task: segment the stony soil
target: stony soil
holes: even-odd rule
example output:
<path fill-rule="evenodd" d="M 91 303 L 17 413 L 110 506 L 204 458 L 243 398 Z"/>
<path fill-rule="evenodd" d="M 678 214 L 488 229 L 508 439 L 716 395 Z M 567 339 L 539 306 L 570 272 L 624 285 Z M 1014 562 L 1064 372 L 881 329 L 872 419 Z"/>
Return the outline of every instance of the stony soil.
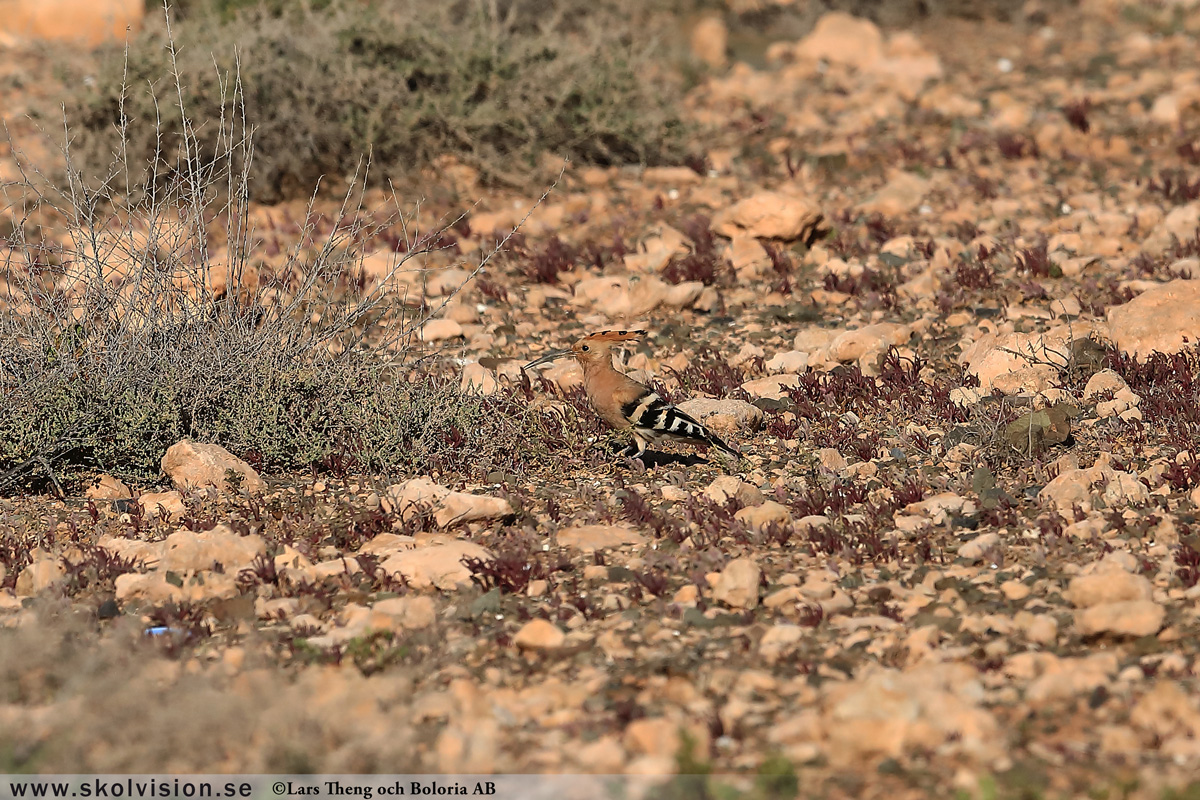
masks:
<path fill-rule="evenodd" d="M 807 797 L 1189 797 L 1200 761 L 1199 649 L 1200 420 L 1200 17 L 1180 4 L 1089 2 L 1004 23 L 939 22 L 908 32 L 831 14 L 806 39 L 772 43 L 755 69 L 737 62 L 719 70 L 684 99 L 695 119 L 710 126 L 703 166 L 639 171 L 569 168 L 546 201 L 481 190 L 465 166 L 431 175 L 431 219 L 482 198 L 437 266 L 461 267 L 533 209 L 512 246 L 423 329 L 422 342 L 468 391 L 519 393 L 534 413 L 570 415 L 594 443 L 512 472 L 473 473 L 469 463 L 422 476 L 261 475 L 219 448 L 183 443 L 165 455 L 163 483 L 129 487 L 110 477 L 74 496 L 1 499 L 0 763 L 9 771 L 218 770 L 670 773 L 712 771 L 750 795 Z M 624 355 L 621 367 L 693 406 L 747 457 L 737 464 L 669 445 L 636 464 L 610 454 L 615 440 L 585 411 L 576 368 L 564 361 L 523 381 L 520 365 L 593 329 L 642 327 L 651 335 Z M 462 273 L 434 273 L 415 290 L 440 298 Z M 696 49 L 721 61 L 720 25 L 699 32 Z M 264 232 L 303 205 L 257 209 Z M 364 264 L 368 279 L 387 270 L 382 250 Z"/>

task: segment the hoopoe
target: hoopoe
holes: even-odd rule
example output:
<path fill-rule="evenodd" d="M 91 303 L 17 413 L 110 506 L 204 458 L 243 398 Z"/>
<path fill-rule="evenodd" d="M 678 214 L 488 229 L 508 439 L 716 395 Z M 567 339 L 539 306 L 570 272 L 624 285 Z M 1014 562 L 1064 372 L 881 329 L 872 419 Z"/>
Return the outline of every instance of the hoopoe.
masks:
<path fill-rule="evenodd" d="M 582 368 L 584 390 L 591 404 L 601 418 L 614 429 L 631 431 L 634 442 L 622 453 L 636 459 L 645 453 L 649 443 L 664 437 L 694 443 L 707 443 L 740 458 L 741 453 L 724 442 L 703 425 L 650 389 L 616 370 L 612 361 L 612 348 L 619 343 L 636 340 L 647 333 L 643 330 L 600 331 L 585 337 L 568 349 L 551 352 L 525 365 L 527 369 L 564 357 L 574 357 Z"/>

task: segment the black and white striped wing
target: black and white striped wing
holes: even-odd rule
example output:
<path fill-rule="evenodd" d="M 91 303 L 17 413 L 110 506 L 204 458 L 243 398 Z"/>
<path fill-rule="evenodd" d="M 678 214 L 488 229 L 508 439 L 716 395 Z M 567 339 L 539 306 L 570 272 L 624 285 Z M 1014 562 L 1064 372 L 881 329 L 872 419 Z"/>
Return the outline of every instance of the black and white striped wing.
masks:
<path fill-rule="evenodd" d="M 702 442 L 719 448 L 735 455 L 741 455 L 735 449 L 726 444 L 703 425 L 675 406 L 666 402 L 656 392 L 648 392 L 622 406 L 622 413 L 637 433 L 648 439 L 655 439 L 665 437 L 695 442 Z"/>

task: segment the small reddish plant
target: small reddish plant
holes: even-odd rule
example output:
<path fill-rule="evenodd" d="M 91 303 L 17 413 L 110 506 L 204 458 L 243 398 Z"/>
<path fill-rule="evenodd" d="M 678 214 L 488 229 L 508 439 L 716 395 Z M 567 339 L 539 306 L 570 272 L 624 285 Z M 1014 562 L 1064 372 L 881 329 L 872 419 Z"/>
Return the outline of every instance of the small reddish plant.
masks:
<path fill-rule="evenodd" d="M 1163 169 L 1157 179 L 1151 179 L 1147 188 L 1151 191 L 1162 195 L 1165 199 L 1174 204 L 1181 205 L 1200 199 L 1200 176 L 1193 181 L 1189 180 L 1182 170 L 1170 169 Z"/>
<path fill-rule="evenodd" d="M 716 234 L 712 231 L 710 219 L 703 215 L 697 215 L 682 223 L 682 230 L 692 243 L 692 251 L 681 257 L 673 258 L 663 270 L 662 275 L 668 281 L 675 284 L 693 281 L 697 281 L 706 285 L 713 285 L 726 278 L 731 270 L 731 265 L 719 252 Z"/>
<path fill-rule="evenodd" d="M 1176 576 L 1186 588 L 1190 589 L 1200 582 L 1200 553 L 1194 547 L 1187 543 L 1181 543 L 1175 552 Z"/>
<path fill-rule="evenodd" d="M 1049 258 L 1047 242 L 1043 240 L 1031 247 L 1022 249 L 1016 257 L 1017 271 L 1022 274 L 1037 278 L 1051 278 L 1053 271 L 1057 269 L 1052 264 Z"/>
<path fill-rule="evenodd" d="M 1083 98 L 1083 99 L 1071 102 L 1064 106 L 1063 111 L 1064 115 L 1072 127 L 1084 133 L 1089 133 L 1091 126 L 1088 116 L 1092 108 L 1092 104 L 1089 98 Z"/>
<path fill-rule="evenodd" d="M 554 236 L 540 248 L 536 250 L 530 255 L 526 269 L 526 274 L 530 279 L 539 283 L 553 284 L 558 282 L 560 273 L 573 269 L 577 258 L 576 250 L 568 245 L 558 237 Z"/>
<path fill-rule="evenodd" d="M 1010 133 L 1004 133 L 996 138 L 996 145 L 1004 159 L 1014 160 L 1028 158 L 1036 158 L 1040 156 L 1040 151 L 1035 140 L 1018 134 Z"/>

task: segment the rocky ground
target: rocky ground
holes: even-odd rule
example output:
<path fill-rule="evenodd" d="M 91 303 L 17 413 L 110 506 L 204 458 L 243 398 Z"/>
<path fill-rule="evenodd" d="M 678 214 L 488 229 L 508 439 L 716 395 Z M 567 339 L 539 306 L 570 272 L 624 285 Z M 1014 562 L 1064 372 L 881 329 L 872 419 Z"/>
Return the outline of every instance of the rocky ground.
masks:
<path fill-rule="evenodd" d="M 724 65 L 723 27 L 704 23 L 693 45 L 718 67 L 684 102 L 707 133 L 704 164 L 643 170 L 569 167 L 546 200 L 479 189 L 472 169 L 446 164 L 424 212 L 435 218 L 482 198 L 409 291 L 439 307 L 501 233 L 524 221 L 510 245 L 421 329 L 421 343 L 465 391 L 520 399 L 530 413 L 573 417 L 584 435 L 576 449 L 483 475 L 466 463 L 406 476 L 262 474 L 218 447 L 183 441 L 164 454 L 162 483 L 130 486 L 110 475 L 67 497 L 15 496 L 1 500 L 0 763 L 8 770 L 714 773 L 711 783 L 743 796 L 906 797 L 1194 797 L 1200 757 L 1200 698 L 1196 698 L 1200 393 L 1200 18 L 1184 4 L 1086 2 L 1067 10 L 1027 9 L 1014 23 L 936 21 L 906 32 L 831 13 L 804 39 L 771 43 L 751 60 Z M 671 445 L 636 463 L 611 455 L 614 439 L 583 409 L 578 368 L 562 361 L 525 380 L 519 365 L 595 329 L 647 328 L 621 366 L 681 402 L 747 455 L 737 465 Z M 288 234 L 279 220 L 304 214 L 304 203 L 257 209 L 265 272 Z M 382 249 L 364 261 L 364 281 L 384 277 L 394 259 Z"/>

